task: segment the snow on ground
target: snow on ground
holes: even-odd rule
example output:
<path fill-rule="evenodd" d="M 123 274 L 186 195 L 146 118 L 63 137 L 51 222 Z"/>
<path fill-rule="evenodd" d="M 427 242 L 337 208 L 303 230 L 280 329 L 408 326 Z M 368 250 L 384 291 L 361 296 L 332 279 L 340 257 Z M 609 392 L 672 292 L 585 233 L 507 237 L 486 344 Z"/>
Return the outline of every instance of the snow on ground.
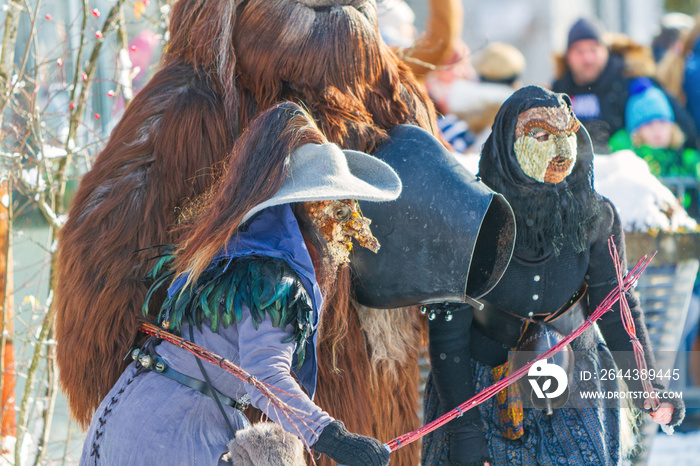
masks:
<path fill-rule="evenodd" d="M 688 432 L 678 432 L 671 436 L 660 434 L 656 435 L 652 444 L 647 461 L 647 465 L 652 466 L 696 466 L 700 465 L 700 431 L 692 431 Z"/>
<path fill-rule="evenodd" d="M 598 192 L 612 201 L 619 211 L 625 231 L 636 231 L 659 230 L 673 232 L 683 229 L 692 230 L 697 229 L 697 224 L 683 209 L 671 191 L 650 173 L 647 163 L 630 150 L 624 150 L 608 155 L 599 155 L 594 158 L 595 187 Z"/>

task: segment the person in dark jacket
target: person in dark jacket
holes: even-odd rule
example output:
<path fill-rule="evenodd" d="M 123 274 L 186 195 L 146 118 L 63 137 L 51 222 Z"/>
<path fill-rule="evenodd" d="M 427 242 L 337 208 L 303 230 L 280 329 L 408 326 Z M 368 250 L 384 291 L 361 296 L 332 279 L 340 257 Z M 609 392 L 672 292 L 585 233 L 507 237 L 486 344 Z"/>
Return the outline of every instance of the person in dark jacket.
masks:
<path fill-rule="evenodd" d="M 592 150 L 589 136 L 573 114 L 569 97 L 532 86 L 518 90 L 502 105 L 481 156 L 479 174 L 486 185 L 505 196 L 515 212 L 517 237 L 513 257 L 501 281 L 482 300 L 483 311 L 452 303 L 449 314 L 431 310 L 429 317 L 429 351 L 432 370 L 425 391 L 425 422 L 431 421 L 512 372 L 522 348 L 536 340 L 549 344 L 581 325 L 616 285 L 615 267 L 608 250 L 608 239 L 612 237 L 625 263 L 624 236 L 616 208 L 593 189 Z M 626 410 L 617 402 L 586 399 L 583 393 L 620 392 L 619 380 L 599 375 L 619 367 L 623 372 L 637 368 L 632 348 L 617 305 L 569 345 L 574 360 L 569 362 L 569 397 L 559 409 L 534 409 L 536 398 L 528 398 L 522 388 L 505 390 L 424 438 L 422 464 L 481 465 L 487 461 L 494 465 L 542 465 L 621 464 Z M 648 367 L 656 368 L 639 300 L 631 293 L 626 294 Z M 650 415 L 657 423 L 676 425 L 684 418 L 683 400 L 667 400 L 661 394 L 661 407 Z M 625 380 L 631 393 L 644 397 L 641 382 L 633 378 Z M 634 400 L 637 409 L 649 409 L 642 397 Z M 586 381 L 585 373 L 595 374 Z"/>
<path fill-rule="evenodd" d="M 610 153 L 607 143 L 612 134 L 625 126 L 625 107 L 629 92 L 629 82 L 634 77 L 628 68 L 624 54 L 611 50 L 604 40 L 602 30 L 596 22 L 581 17 L 569 30 L 565 60 L 565 70 L 562 76 L 553 82 L 551 89 L 555 92 L 568 94 L 571 99 L 574 112 L 576 116 L 586 128 L 590 136 L 596 153 Z M 677 122 L 687 136 L 686 147 L 697 147 L 696 133 L 693 121 L 685 109 L 672 96 L 667 95 L 677 117 Z"/>

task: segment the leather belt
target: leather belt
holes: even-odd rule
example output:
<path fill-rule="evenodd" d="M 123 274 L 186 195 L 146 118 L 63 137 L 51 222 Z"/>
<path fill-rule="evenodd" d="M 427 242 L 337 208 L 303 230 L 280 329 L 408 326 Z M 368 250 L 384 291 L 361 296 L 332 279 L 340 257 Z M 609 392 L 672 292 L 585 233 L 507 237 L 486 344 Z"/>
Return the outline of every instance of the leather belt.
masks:
<path fill-rule="evenodd" d="M 484 305 L 483 309 L 474 311 L 472 324 L 482 334 L 511 348 L 515 347 L 529 322 L 547 323 L 563 335 L 568 335 L 582 324 L 587 317 L 587 301 L 585 297 L 588 285 L 584 282 L 582 286 L 563 306 L 553 313 L 543 314 L 534 314 L 527 316 L 521 316 L 510 312 L 485 300 L 480 300 Z"/>
<path fill-rule="evenodd" d="M 138 361 L 144 368 L 164 376 L 214 399 L 214 391 L 221 403 L 232 407 L 241 411 L 245 410 L 250 404 L 250 396 L 247 394 L 236 400 L 225 395 L 212 386 L 202 381 L 184 374 L 169 366 L 157 353 L 153 352 L 147 353 L 139 349 L 135 349 L 132 353 L 132 358 Z"/>

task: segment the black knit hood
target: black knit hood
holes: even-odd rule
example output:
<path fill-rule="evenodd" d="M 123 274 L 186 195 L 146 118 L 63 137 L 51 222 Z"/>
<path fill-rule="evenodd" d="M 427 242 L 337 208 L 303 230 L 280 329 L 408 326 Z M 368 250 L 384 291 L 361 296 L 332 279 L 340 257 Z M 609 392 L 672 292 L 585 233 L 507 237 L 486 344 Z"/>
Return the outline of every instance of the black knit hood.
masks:
<path fill-rule="evenodd" d="M 577 132 L 577 159 L 571 174 L 562 182 L 555 184 L 536 181 L 525 174 L 518 163 L 514 149 L 516 126 L 520 114 L 534 107 L 559 107 L 564 104 L 571 108 L 570 99 L 564 94 L 557 94 L 536 86 L 528 86 L 517 91 L 502 105 L 495 119 L 491 134 L 483 147 L 478 174 L 489 187 L 504 195 L 512 207 L 516 218 L 516 251 L 520 256 L 537 257 L 551 253 L 557 254 L 565 244 L 570 244 L 579 253 L 588 247 L 590 233 L 594 227 L 602 199 L 593 189 L 593 153 L 589 136 L 583 125 Z"/>

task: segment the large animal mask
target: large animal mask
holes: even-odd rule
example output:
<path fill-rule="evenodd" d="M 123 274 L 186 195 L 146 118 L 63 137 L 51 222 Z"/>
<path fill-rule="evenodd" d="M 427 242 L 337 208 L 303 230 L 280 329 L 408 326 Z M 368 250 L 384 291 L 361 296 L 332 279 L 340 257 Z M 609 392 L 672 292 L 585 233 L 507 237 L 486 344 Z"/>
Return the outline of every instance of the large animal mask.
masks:
<path fill-rule="evenodd" d="M 390 165 L 401 176 L 403 191 L 396 201 L 381 203 L 361 203 L 363 213 L 372 220 L 372 231 L 383 247 L 375 254 L 363 248 L 353 249 L 351 264 L 356 275 L 355 289 L 358 302 L 369 307 L 388 308 L 435 302 L 466 302 L 484 295 L 496 285 L 508 265 L 514 247 L 515 223 L 513 213 L 505 198 L 490 189 L 460 164 L 433 135 L 418 127 L 400 124 L 389 132 L 390 139 L 373 154 Z"/>

